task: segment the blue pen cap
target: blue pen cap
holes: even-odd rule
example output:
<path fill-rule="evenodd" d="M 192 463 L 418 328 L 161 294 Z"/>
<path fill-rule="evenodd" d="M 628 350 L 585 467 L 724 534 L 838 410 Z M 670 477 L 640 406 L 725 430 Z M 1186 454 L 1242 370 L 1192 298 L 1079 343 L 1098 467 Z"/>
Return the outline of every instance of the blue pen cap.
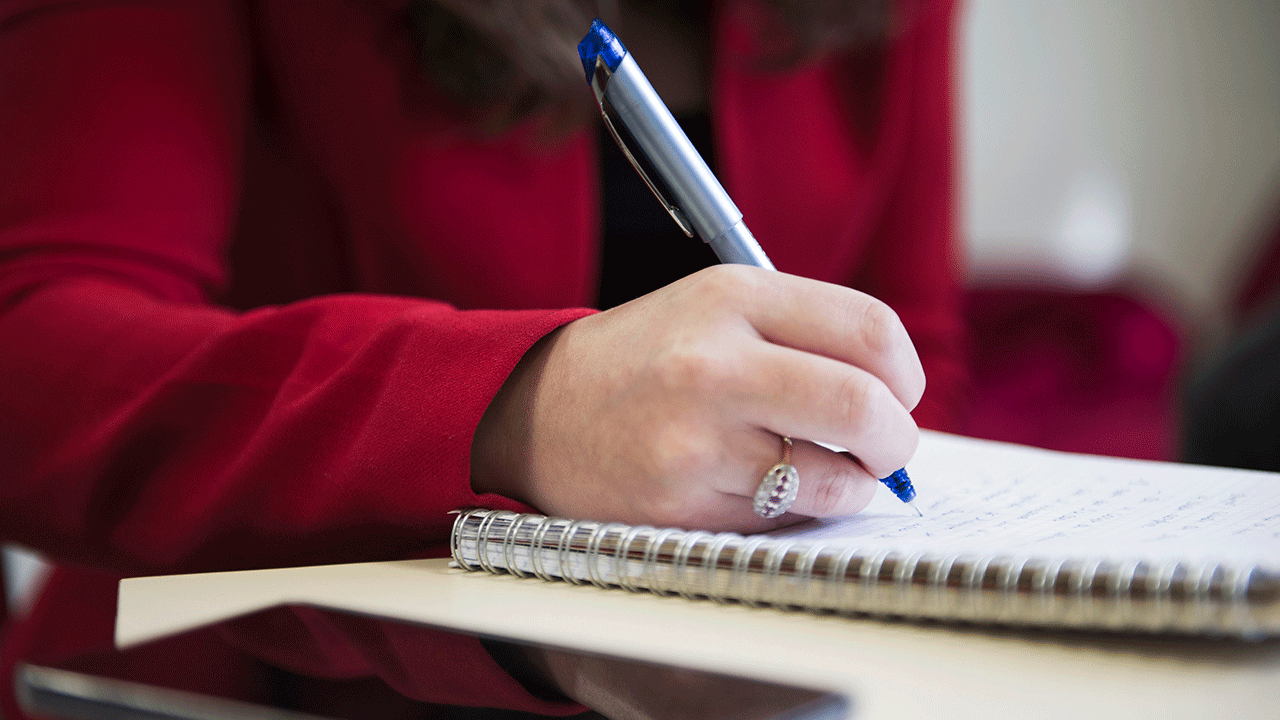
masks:
<path fill-rule="evenodd" d="M 602 60 L 610 71 L 615 71 L 627 52 L 624 46 L 616 36 L 602 21 L 597 18 L 593 21 L 589 31 L 578 45 L 579 55 L 585 71 L 587 84 L 591 84 L 598 59 Z"/>

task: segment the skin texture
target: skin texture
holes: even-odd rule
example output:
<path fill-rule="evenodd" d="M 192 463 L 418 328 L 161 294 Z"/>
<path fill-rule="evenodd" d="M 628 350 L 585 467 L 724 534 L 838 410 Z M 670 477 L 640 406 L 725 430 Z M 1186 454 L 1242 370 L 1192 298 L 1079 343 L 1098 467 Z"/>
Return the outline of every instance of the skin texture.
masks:
<path fill-rule="evenodd" d="M 490 406 L 473 441 L 473 486 L 477 492 L 496 492 L 524 501 L 553 515 L 750 532 L 813 517 L 848 515 L 866 506 L 879 478 L 904 465 L 915 449 L 919 433 L 909 413 L 923 394 L 925 380 L 915 349 L 893 310 L 868 295 L 842 287 L 750 267 L 717 265 L 611 311 L 579 319 L 551 335 L 529 352 Z M 858 461 L 807 442 L 797 442 L 793 459 L 802 480 L 792 513 L 771 521 L 754 516 L 750 500 L 762 475 L 780 458 L 780 435 L 823 441 L 847 448 Z"/>

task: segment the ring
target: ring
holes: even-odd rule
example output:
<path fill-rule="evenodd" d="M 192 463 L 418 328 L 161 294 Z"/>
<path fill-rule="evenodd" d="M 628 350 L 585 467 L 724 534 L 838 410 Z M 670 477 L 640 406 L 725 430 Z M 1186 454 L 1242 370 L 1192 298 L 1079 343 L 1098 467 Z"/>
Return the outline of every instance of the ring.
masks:
<path fill-rule="evenodd" d="M 753 509 L 756 514 L 764 518 L 772 518 L 780 516 L 789 509 L 797 497 L 799 484 L 798 470 L 791 464 L 792 450 L 792 440 L 788 437 L 782 437 L 782 457 L 780 462 L 772 467 L 764 476 L 754 496 Z"/>

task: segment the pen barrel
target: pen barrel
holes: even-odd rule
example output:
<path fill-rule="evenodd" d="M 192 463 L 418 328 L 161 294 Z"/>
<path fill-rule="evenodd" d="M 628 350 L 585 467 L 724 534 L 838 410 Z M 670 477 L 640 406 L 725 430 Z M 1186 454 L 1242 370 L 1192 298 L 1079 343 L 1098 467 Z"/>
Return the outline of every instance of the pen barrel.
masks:
<path fill-rule="evenodd" d="M 623 124 L 670 195 L 670 199 L 705 243 L 711 244 L 721 261 L 773 268 L 768 258 L 742 222 L 742 215 L 631 56 L 627 54 L 611 74 L 603 94 L 613 113 Z"/>
<path fill-rule="evenodd" d="M 739 221 L 717 238 L 707 241 L 722 263 L 732 263 L 750 265 L 771 270 L 775 268 L 760 246 L 746 227 L 744 222 Z"/>

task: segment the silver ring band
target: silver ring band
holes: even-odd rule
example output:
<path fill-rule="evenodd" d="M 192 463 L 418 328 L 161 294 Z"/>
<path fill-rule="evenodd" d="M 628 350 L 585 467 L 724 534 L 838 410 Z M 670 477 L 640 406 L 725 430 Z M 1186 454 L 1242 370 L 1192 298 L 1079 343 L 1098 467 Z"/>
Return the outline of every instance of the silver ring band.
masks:
<path fill-rule="evenodd" d="M 791 464 L 792 454 L 792 439 L 782 436 L 782 457 L 780 462 L 772 467 L 764 476 L 758 487 L 753 500 L 753 509 L 756 514 L 767 519 L 777 517 L 787 512 L 797 497 L 799 484 L 798 470 Z"/>

